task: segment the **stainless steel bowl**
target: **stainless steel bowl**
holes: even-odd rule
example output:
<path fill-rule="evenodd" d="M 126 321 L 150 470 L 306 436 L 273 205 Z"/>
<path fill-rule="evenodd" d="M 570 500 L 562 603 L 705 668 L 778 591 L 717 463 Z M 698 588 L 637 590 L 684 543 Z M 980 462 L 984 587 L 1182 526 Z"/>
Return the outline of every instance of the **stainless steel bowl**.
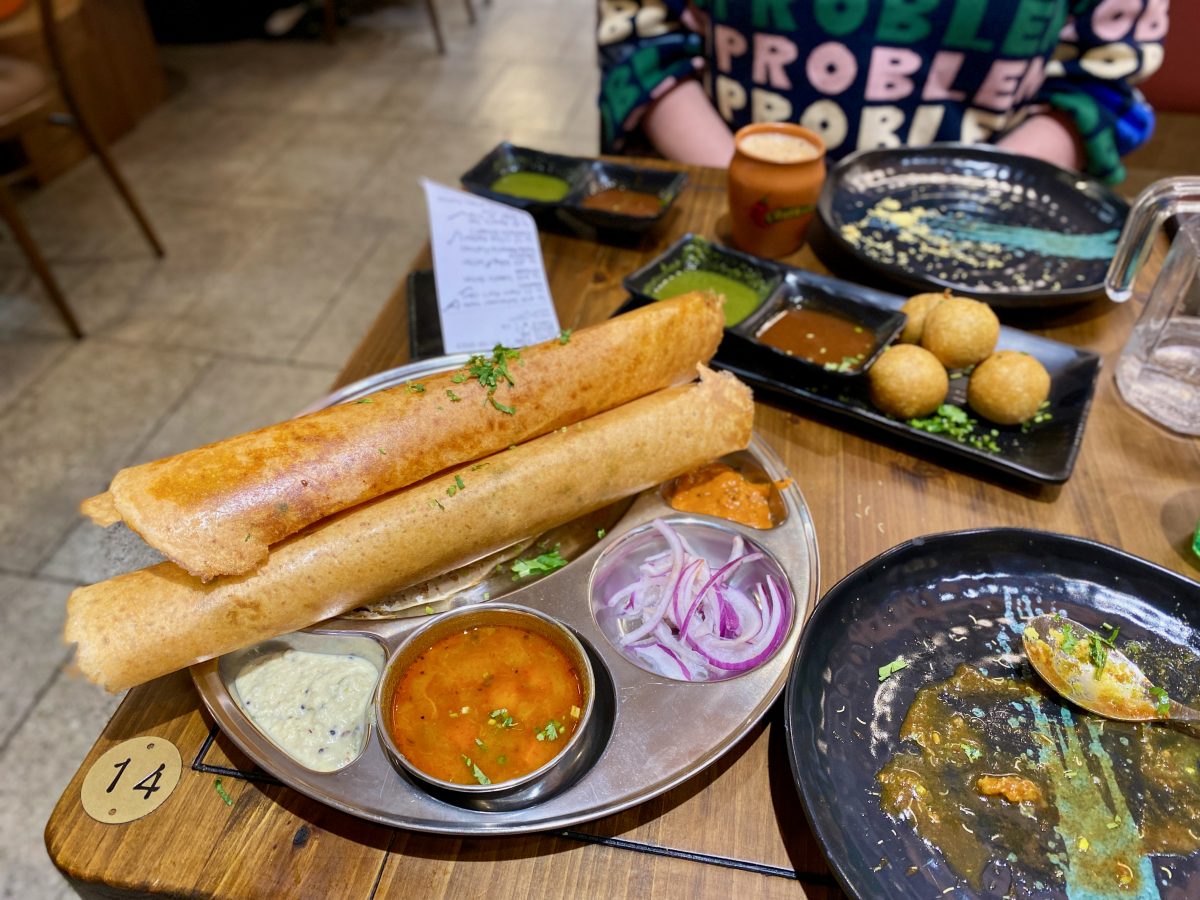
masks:
<path fill-rule="evenodd" d="M 542 800 L 569 785 L 580 776 L 596 756 L 588 750 L 595 736 L 590 734 L 596 697 L 596 678 L 588 652 L 572 631 L 552 618 L 536 610 L 511 604 L 459 608 L 437 616 L 407 637 L 389 660 L 376 696 L 376 717 L 380 742 L 391 764 L 441 800 L 479 810 L 499 812 L 521 808 Z M 579 677 L 583 700 L 579 724 L 559 753 L 539 768 L 521 777 L 491 784 L 460 784 L 439 779 L 424 772 L 409 761 L 396 745 L 391 729 L 391 705 L 400 678 L 419 656 L 443 638 L 481 625 L 502 625 L 519 628 L 544 637 L 564 652 Z"/>

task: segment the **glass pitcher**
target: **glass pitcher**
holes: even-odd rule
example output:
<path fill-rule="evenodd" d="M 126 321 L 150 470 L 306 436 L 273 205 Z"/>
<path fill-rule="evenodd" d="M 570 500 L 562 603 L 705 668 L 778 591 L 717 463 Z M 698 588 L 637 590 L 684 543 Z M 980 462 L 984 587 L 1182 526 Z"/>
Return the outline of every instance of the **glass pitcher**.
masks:
<path fill-rule="evenodd" d="M 1174 215 L 1179 225 L 1161 269 L 1117 363 L 1116 382 L 1125 401 L 1158 422 L 1181 434 L 1200 435 L 1200 177 L 1178 177 L 1160 180 L 1143 191 L 1133 205 L 1107 274 L 1106 288 L 1111 299 L 1120 303 L 1130 298 L 1138 270 L 1145 261 L 1165 220 Z"/>

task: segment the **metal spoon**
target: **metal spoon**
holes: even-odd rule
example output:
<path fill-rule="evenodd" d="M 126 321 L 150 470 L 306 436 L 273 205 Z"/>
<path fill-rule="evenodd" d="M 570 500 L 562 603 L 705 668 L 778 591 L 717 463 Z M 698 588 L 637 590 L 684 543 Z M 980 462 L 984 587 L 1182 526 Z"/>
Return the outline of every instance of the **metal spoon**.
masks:
<path fill-rule="evenodd" d="M 1034 668 L 1050 687 L 1070 701 L 1087 710 L 1107 718 L 1124 721 L 1163 721 L 1200 722 L 1200 711 L 1166 698 L 1133 662 L 1098 634 L 1080 623 L 1057 615 L 1041 615 L 1027 621 L 1023 637 L 1026 654 Z M 1078 652 L 1082 648 L 1082 659 L 1067 650 Z M 1099 667 L 1095 663 L 1096 657 L 1104 661 Z"/>

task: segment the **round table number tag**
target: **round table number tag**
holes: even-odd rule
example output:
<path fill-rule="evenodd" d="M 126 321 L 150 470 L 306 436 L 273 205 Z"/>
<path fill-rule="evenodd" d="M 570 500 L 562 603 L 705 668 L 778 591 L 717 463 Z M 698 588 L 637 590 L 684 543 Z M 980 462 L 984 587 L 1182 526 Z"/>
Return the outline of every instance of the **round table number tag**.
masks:
<path fill-rule="evenodd" d="M 126 823 L 142 817 L 157 809 L 174 790 L 180 779 L 182 764 L 178 749 L 170 742 L 160 737 L 145 736 L 126 741 L 108 750 L 92 766 L 85 777 L 81 791 L 81 799 L 85 810 L 92 818 L 104 823 L 115 824 Z"/>

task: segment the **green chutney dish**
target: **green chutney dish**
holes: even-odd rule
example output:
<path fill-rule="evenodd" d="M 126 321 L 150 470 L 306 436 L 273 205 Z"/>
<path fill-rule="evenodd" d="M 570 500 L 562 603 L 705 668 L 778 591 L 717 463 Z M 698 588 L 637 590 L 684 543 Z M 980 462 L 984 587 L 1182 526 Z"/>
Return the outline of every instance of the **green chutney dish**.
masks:
<path fill-rule="evenodd" d="M 489 186 L 492 191 L 524 199 L 550 203 L 562 200 L 569 190 L 569 183 L 562 178 L 544 173 L 528 171 L 516 171 L 502 175 Z"/>
<path fill-rule="evenodd" d="M 724 311 L 726 327 L 731 327 L 741 322 L 757 309 L 765 298 L 754 288 L 728 275 L 704 269 L 683 269 L 668 277 L 653 288 L 650 293 L 655 299 L 663 300 L 694 291 L 709 291 L 724 295 L 725 299 Z"/>

